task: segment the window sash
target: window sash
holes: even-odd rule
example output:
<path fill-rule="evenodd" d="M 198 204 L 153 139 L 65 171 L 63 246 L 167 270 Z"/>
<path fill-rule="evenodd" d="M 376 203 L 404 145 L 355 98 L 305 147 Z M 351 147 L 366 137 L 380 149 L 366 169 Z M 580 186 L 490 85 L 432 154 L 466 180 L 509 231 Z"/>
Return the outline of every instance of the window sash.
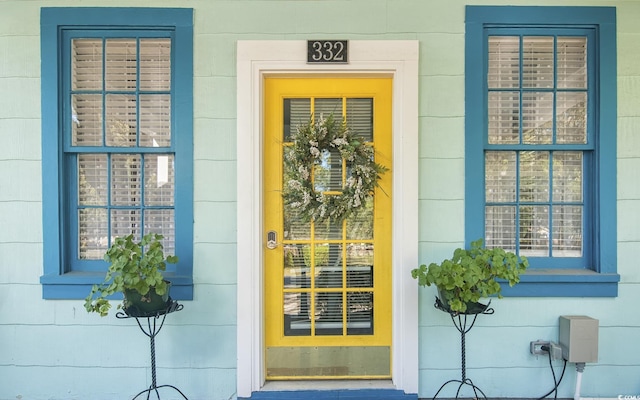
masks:
<path fill-rule="evenodd" d="M 593 263 L 591 226 L 593 217 L 593 188 L 589 183 L 594 173 L 593 153 L 595 148 L 595 72 L 594 67 L 595 43 L 593 29 L 488 28 L 484 30 L 485 57 L 484 81 L 485 98 L 484 156 L 482 160 L 484 171 L 484 236 L 488 246 L 501 246 L 531 258 L 533 268 L 582 268 Z M 558 179 L 554 174 L 554 156 L 563 154 L 579 154 L 581 171 L 580 200 L 558 201 L 550 196 Z M 559 80 L 558 44 L 564 41 L 572 45 L 577 37 L 586 37 L 586 69 L 583 83 L 578 80 L 571 88 Z M 562 105 L 586 98 L 585 113 L 582 129 L 584 134 L 564 135 L 575 140 L 567 140 L 557 133 L 567 124 L 559 118 Z M 522 197 L 524 165 L 522 156 L 533 153 L 540 155 L 547 154 L 547 161 L 543 169 L 537 162 L 539 171 L 530 171 L 531 176 L 546 175 L 539 184 L 529 187 L 548 196 L 528 199 Z M 493 186 L 503 178 L 488 170 L 491 156 L 510 154 L 513 159 L 511 176 L 506 176 L 509 188 L 502 194 L 509 199 L 496 201 L 491 192 Z M 504 54 L 490 54 L 497 42 L 504 42 Z M 536 124 L 527 124 L 527 112 L 532 116 L 543 115 L 542 126 L 534 119 L 528 119 Z M 492 109 L 492 104 L 508 107 L 499 113 Z M 540 66 L 541 79 L 536 81 L 536 65 Z M 524 134 L 528 128 L 536 129 L 534 136 Z M 533 58 L 524 54 L 528 49 L 535 53 Z M 556 240 L 563 234 L 572 240 Z M 498 63 L 491 63 L 489 58 L 497 59 Z M 577 239 L 580 243 L 579 249 L 575 249 Z M 502 39 L 491 43 L 494 37 Z M 526 48 L 528 42 L 534 50 Z M 495 78 L 501 74 L 502 81 Z"/>
<path fill-rule="evenodd" d="M 174 78 L 173 47 L 175 43 L 172 29 L 162 30 L 65 30 L 62 36 L 62 68 L 64 144 L 63 148 L 68 205 L 65 216 L 69 230 L 65 247 L 66 257 L 70 270 L 99 271 L 104 268 L 103 254 L 114 237 L 133 233 L 139 237 L 148 232 L 163 233 L 165 249 L 168 254 L 176 254 L 176 191 L 174 119 L 172 105 Z M 87 182 L 77 164 L 91 155 L 104 155 L 106 186 L 101 205 L 83 204 L 82 188 Z M 74 44 L 81 46 L 86 45 L 100 46 L 100 59 L 93 59 L 95 79 L 91 77 L 85 85 L 76 84 L 74 66 L 78 66 L 72 56 Z M 76 108 L 78 98 L 91 98 L 100 105 L 92 128 L 95 133 L 87 143 L 79 142 L 76 127 L 85 122 Z M 125 141 L 118 140 L 109 115 L 128 118 L 124 126 L 129 134 Z M 160 70 L 161 81 L 154 84 L 145 64 L 148 59 L 154 67 L 162 62 L 169 64 L 169 72 Z M 134 180 L 116 175 L 125 160 L 137 160 L 133 173 L 137 176 Z M 122 190 L 127 187 L 136 192 L 135 198 L 124 201 Z M 170 53 L 157 55 L 155 62 L 149 48 L 155 45 L 160 52 Z M 159 128 L 159 134 L 148 135 Z M 152 199 L 164 199 L 160 204 Z M 170 265 L 168 271 L 174 270 L 176 266 Z M 109 55 L 109 45 L 113 51 L 113 55 Z M 123 106 L 131 107 L 126 111 Z"/>

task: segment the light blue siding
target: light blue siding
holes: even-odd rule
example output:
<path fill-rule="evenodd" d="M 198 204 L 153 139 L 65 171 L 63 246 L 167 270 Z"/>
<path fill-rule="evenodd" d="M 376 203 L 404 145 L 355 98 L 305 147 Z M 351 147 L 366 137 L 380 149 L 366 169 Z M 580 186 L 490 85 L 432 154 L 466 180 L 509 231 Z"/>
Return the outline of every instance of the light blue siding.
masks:
<path fill-rule="evenodd" d="M 490 397 L 532 398 L 544 394 L 552 385 L 547 358 L 529 354 L 529 342 L 536 339 L 557 340 L 559 315 L 587 315 L 600 320 L 599 363 L 586 365 L 582 383 L 582 397 L 616 397 L 621 394 L 640 395 L 640 342 L 640 318 L 636 308 L 640 301 L 640 189 L 637 178 L 640 156 L 640 2 L 628 0 L 513 0 L 507 1 L 421 0 L 233 1 L 211 0 L 155 0 L 152 7 L 194 7 L 193 108 L 194 143 L 193 260 L 193 301 L 184 301 L 185 310 L 169 315 L 157 341 L 158 382 L 177 385 L 190 399 L 225 400 L 236 397 L 236 326 L 239 316 L 236 311 L 236 191 L 238 166 L 236 162 L 236 41 L 251 39 L 279 40 L 325 38 L 381 40 L 390 39 L 417 39 L 420 44 L 420 129 L 419 260 L 423 263 L 442 260 L 465 241 L 464 150 L 465 89 L 464 60 L 465 4 L 612 6 L 617 8 L 617 107 L 617 271 L 621 277 L 616 298 L 507 298 L 491 302 L 496 314 L 480 317 L 467 338 L 467 375 Z M 41 110 L 40 61 L 40 7 L 79 6 L 77 1 L 49 0 L 0 0 L 0 399 L 127 399 L 150 385 L 149 342 L 132 321 L 86 314 L 81 300 L 43 300 L 39 278 L 43 272 L 43 248 L 42 183 L 41 115 L 52 110 Z M 460 342 L 449 316 L 433 308 L 435 288 L 420 290 L 419 397 L 432 397 L 444 381 L 460 377 Z M 149 1 L 82 0 L 81 6 L 150 6 Z M 573 397 L 575 366 L 569 363 L 557 397 Z M 557 361 L 553 363 L 558 374 L 563 365 Z"/>

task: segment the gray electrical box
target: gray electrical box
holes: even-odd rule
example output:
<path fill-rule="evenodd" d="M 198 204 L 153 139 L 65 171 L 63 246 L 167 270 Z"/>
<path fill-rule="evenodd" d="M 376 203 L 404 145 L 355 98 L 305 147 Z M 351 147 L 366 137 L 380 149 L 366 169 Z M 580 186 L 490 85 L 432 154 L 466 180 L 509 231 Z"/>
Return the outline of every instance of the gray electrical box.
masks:
<path fill-rule="evenodd" d="M 569 362 L 578 363 L 593 363 L 598 361 L 598 336 L 599 320 L 586 316 L 559 316 L 559 343 L 562 349 L 562 357 Z"/>

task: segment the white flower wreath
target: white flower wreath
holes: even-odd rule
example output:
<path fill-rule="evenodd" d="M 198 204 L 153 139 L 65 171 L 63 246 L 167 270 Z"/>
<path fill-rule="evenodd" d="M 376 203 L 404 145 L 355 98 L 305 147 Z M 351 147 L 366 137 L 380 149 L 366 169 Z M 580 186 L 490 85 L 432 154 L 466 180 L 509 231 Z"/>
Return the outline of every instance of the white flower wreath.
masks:
<path fill-rule="evenodd" d="M 286 170 L 283 198 L 285 205 L 298 212 L 304 220 L 320 222 L 329 219 L 340 223 L 365 204 L 368 198 L 372 198 L 381 174 L 387 171 L 387 168 L 374 162 L 374 148 L 367 144 L 350 129 L 344 121 L 337 121 L 332 114 L 326 118 L 322 116 L 314 122 L 313 118 L 306 124 L 298 126 L 291 139 L 293 145 L 286 150 L 284 159 Z M 337 150 L 350 168 L 350 175 L 346 178 L 340 194 L 327 194 L 315 191 L 313 179 L 313 170 L 322 162 L 323 152 Z"/>

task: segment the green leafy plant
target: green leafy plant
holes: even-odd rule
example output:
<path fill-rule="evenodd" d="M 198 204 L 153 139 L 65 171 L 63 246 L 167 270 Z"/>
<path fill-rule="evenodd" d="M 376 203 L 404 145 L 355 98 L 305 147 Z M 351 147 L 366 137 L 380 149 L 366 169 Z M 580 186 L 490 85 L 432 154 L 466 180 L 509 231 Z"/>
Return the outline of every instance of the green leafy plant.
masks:
<path fill-rule="evenodd" d="M 120 291 L 125 297 L 123 303 L 118 305 L 118 309 L 128 307 L 125 292 L 131 290 L 138 292 L 142 297 L 142 301 L 150 301 L 149 297 L 151 289 L 160 296 L 167 294 L 169 283 L 163 277 L 163 273 L 166 269 L 166 263 L 178 263 L 178 256 L 165 256 L 161 240 L 163 236 L 159 234 L 148 233 L 138 242 L 134 241 L 133 234 L 123 237 L 117 237 L 105 254 L 104 259 L 111 264 L 106 273 L 103 283 L 93 286 L 91 291 L 85 300 L 85 309 L 89 312 L 96 312 L 103 316 L 107 316 L 111 306 L 107 298 Z"/>
<path fill-rule="evenodd" d="M 525 256 L 519 256 L 500 248 L 483 248 L 483 238 L 472 242 L 470 249 L 459 248 L 455 250 L 452 258 L 444 260 L 440 263 L 432 263 L 427 266 L 423 264 L 418 268 L 412 270 L 412 278 L 417 279 L 420 286 L 428 286 L 435 285 L 438 289 L 440 300 L 453 312 L 466 313 L 469 305 L 478 302 L 481 297 L 488 297 L 494 295 L 502 299 L 499 279 L 507 281 L 509 285 L 513 286 L 520 281 L 520 274 L 528 268 L 529 264 Z"/>

